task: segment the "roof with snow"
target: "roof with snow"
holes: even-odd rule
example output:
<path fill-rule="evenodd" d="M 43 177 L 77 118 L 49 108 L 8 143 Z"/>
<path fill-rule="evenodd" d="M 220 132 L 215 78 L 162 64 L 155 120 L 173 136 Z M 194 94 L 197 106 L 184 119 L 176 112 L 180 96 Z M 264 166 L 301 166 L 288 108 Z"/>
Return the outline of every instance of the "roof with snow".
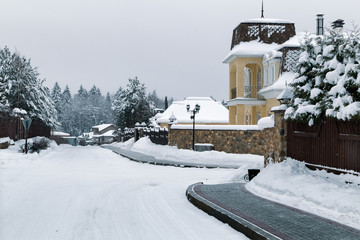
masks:
<path fill-rule="evenodd" d="M 244 42 L 256 41 L 268 44 L 274 43 L 281 44 L 285 42 L 295 35 L 296 35 L 294 22 L 288 20 L 278 19 L 261 18 L 259 19 L 250 19 L 242 21 L 233 31 L 232 43 L 231 44 L 231 49 L 237 45 Z"/>
<path fill-rule="evenodd" d="M 265 97 L 265 99 L 274 98 L 276 98 L 286 87 L 289 84 L 295 79 L 295 73 L 293 72 L 284 72 L 286 73 L 282 73 L 276 81 L 271 85 L 262 89 L 258 92 L 258 94 Z"/>
<path fill-rule="evenodd" d="M 296 35 L 294 22 L 288 20 L 278 19 L 261 18 L 259 19 L 250 19 L 242 21 L 233 31 L 233 34 L 231 46 L 231 50 L 225 58 L 223 62 L 228 63 L 238 57 L 261 57 L 273 50 L 279 51 L 284 48 L 295 47 L 300 47 L 299 36 Z"/>
<path fill-rule="evenodd" d="M 192 119 L 190 119 L 191 113 L 187 112 L 186 105 L 190 104 L 190 110 L 194 108 L 196 104 L 200 104 L 200 109 L 195 118 L 196 123 L 209 124 L 213 123 L 220 124 L 228 124 L 229 122 L 228 109 L 218 102 L 215 102 L 212 98 L 208 97 L 188 97 L 183 101 L 175 101 L 163 112 L 161 117 L 156 120 L 157 124 L 164 123 L 168 123 L 170 122 L 169 118 L 174 115 L 178 124 L 192 123 Z"/>
<path fill-rule="evenodd" d="M 110 130 L 106 132 L 105 133 L 96 135 L 95 134 L 91 137 L 95 138 L 104 137 L 102 136 L 107 137 L 113 137 L 113 133 L 114 135 L 115 130 Z"/>
<path fill-rule="evenodd" d="M 111 126 L 115 126 L 112 124 L 100 124 L 102 125 L 93 126 L 92 129 L 97 128 L 99 132 L 100 132 L 105 129 Z"/>
<path fill-rule="evenodd" d="M 254 19 L 250 19 L 244 20 L 240 23 L 264 23 L 281 24 L 294 24 L 294 22 L 289 20 L 279 19 L 263 18 L 256 18 Z"/>

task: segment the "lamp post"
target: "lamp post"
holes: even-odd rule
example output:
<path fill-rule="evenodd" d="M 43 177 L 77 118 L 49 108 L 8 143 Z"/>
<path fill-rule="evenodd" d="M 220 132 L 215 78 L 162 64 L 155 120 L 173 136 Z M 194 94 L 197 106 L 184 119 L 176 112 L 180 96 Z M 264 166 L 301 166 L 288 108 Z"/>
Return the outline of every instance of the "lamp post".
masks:
<path fill-rule="evenodd" d="M 193 120 L 193 133 L 192 146 L 192 150 L 194 150 L 195 136 L 195 117 L 196 113 L 198 113 L 200 109 L 200 105 L 196 104 L 194 109 L 190 110 L 190 106 L 188 103 L 186 106 L 187 112 L 190 112 L 191 114 L 190 118 Z"/>
<path fill-rule="evenodd" d="M 280 105 L 285 105 L 289 104 L 292 98 L 293 98 L 293 94 L 292 90 L 288 87 L 286 85 L 286 88 L 280 93 L 276 99 L 280 102 Z"/>

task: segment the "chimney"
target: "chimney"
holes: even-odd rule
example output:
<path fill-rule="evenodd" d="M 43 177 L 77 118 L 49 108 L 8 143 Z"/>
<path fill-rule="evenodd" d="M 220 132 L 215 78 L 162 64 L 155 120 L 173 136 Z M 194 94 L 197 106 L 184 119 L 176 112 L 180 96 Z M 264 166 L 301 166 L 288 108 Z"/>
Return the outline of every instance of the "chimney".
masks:
<path fill-rule="evenodd" d="M 316 34 L 319 35 L 323 35 L 324 33 L 324 14 L 317 14 L 317 23 Z"/>

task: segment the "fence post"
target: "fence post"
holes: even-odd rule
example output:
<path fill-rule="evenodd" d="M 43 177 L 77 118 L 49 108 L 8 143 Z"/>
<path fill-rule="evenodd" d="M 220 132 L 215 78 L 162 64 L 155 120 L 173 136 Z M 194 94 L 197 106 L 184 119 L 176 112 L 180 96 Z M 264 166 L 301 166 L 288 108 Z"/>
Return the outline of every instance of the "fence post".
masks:
<path fill-rule="evenodd" d="M 269 140 L 273 142 L 273 149 L 268 149 L 268 152 L 264 155 L 265 166 L 271 161 L 278 162 L 282 162 L 285 158 L 287 154 L 287 124 L 284 118 L 284 116 L 285 110 L 273 110 L 274 116 L 274 133 L 273 131 L 274 136 L 270 139 Z"/>

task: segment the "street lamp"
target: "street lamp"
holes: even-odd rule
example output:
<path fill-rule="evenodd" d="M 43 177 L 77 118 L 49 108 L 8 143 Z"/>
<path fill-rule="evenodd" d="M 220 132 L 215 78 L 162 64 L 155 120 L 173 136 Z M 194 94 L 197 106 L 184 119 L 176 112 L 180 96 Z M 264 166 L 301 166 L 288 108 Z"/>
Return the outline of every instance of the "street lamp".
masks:
<path fill-rule="evenodd" d="M 279 97 L 275 98 L 280 102 L 280 105 L 286 104 L 285 105 L 289 104 L 291 100 L 293 97 L 293 93 L 291 89 L 287 87 L 277 96 Z"/>
<path fill-rule="evenodd" d="M 191 114 L 190 118 L 193 120 L 193 133 L 192 146 L 192 150 L 194 150 L 195 136 L 195 117 L 196 113 L 198 113 L 200 109 L 200 105 L 196 104 L 194 109 L 190 110 L 190 106 L 188 103 L 186 106 L 187 112 L 190 112 Z"/>

